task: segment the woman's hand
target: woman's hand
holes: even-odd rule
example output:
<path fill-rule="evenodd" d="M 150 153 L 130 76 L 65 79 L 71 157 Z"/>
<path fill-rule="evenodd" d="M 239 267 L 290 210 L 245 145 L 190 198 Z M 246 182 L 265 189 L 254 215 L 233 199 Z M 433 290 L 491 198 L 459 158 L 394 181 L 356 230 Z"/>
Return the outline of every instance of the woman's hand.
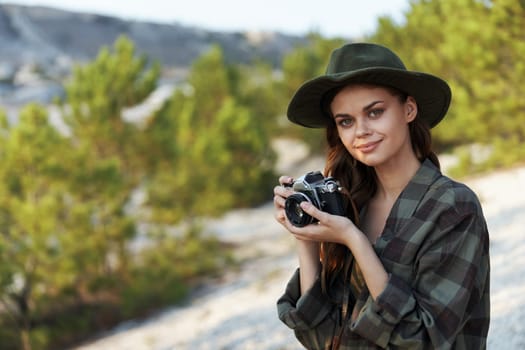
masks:
<path fill-rule="evenodd" d="M 289 176 L 281 176 L 279 179 L 280 186 L 276 186 L 274 189 L 274 199 L 273 199 L 275 210 L 276 208 L 275 215 L 275 219 L 282 225 L 287 228 L 286 222 L 288 221 L 285 212 L 285 202 L 287 197 L 294 193 L 291 187 L 284 186 L 293 184 L 293 178 Z"/>
<path fill-rule="evenodd" d="M 337 243 L 345 245 L 351 248 L 352 235 L 355 235 L 360 233 L 351 220 L 343 216 L 329 214 L 318 209 L 310 203 L 306 202 L 300 204 L 303 211 L 319 221 L 317 223 L 308 225 L 304 227 L 294 227 L 287 219 L 285 225 L 287 228 L 297 239 L 309 241 L 320 241 Z"/>
<path fill-rule="evenodd" d="M 321 211 L 311 204 L 307 202 L 302 202 L 301 207 L 306 213 L 318 220 L 318 223 L 300 227 L 293 226 L 286 217 L 285 208 L 285 200 L 294 192 L 291 187 L 287 187 L 284 185 L 293 183 L 293 179 L 289 176 L 282 176 L 278 179 L 281 186 L 274 187 L 274 205 L 276 210 L 275 215 L 276 220 L 290 232 L 299 240 L 304 241 L 319 242 L 323 241 L 343 244 L 348 246 L 351 234 L 358 230 L 353 223 L 347 218 L 342 216 L 334 215 Z"/>
<path fill-rule="evenodd" d="M 301 294 L 304 294 L 314 284 L 320 273 L 321 268 L 320 263 L 319 247 L 320 247 L 319 241 L 297 239 L 297 251 L 300 269 L 299 268 Z M 285 200 L 294 192 L 290 186 L 284 186 L 293 183 L 293 178 L 286 176 L 281 176 L 279 179 L 280 186 L 276 186 L 274 189 L 274 196 L 275 216 L 276 220 L 292 233 L 293 226 L 287 218 L 285 211 Z"/>

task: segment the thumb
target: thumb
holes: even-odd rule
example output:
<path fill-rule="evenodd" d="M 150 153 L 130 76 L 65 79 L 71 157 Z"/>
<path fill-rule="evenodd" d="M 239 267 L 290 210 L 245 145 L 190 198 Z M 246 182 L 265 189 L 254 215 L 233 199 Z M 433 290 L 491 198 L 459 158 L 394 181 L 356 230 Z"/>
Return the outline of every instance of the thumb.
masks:
<path fill-rule="evenodd" d="M 301 208 L 308 214 L 314 218 L 320 221 L 321 217 L 323 214 L 323 212 L 318 209 L 313 205 L 309 202 L 305 202 L 307 201 L 300 203 Z"/>

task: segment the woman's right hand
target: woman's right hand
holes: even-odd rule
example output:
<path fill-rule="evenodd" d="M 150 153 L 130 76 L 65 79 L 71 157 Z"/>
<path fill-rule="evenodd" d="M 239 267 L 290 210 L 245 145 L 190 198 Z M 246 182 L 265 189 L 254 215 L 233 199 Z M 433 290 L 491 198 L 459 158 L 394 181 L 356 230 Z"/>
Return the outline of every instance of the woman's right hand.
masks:
<path fill-rule="evenodd" d="M 299 257 L 301 294 L 303 294 L 312 287 L 319 275 L 321 269 L 319 261 L 319 242 L 297 239 L 296 236 L 298 259 Z M 293 178 L 289 176 L 280 176 L 279 181 L 280 185 L 274 188 L 274 205 L 276 210 L 275 215 L 276 220 L 288 230 L 292 233 L 291 229 L 292 225 L 289 223 L 285 213 L 285 200 L 294 192 L 291 186 L 285 186 L 293 184 Z"/>
<path fill-rule="evenodd" d="M 286 228 L 286 224 L 287 218 L 285 212 L 285 202 L 287 197 L 294 193 L 290 185 L 293 183 L 293 178 L 289 176 L 280 176 L 279 181 L 280 185 L 275 187 L 274 188 L 274 196 L 273 200 L 275 209 L 275 219 L 282 225 Z"/>

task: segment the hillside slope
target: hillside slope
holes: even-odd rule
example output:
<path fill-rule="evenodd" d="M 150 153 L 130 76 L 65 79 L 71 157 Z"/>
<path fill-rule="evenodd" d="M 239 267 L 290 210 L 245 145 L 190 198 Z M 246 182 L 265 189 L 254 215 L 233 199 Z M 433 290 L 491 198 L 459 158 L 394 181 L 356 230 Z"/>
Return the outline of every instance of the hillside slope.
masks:
<path fill-rule="evenodd" d="M 187 66 L 209 48 L 212 44 L 218 44 L 223 48 L 227 59 L 233 62 L 248 62 L 257 58 L 262 58 L 276 65 L 280 64 L 283 55 L 296 45 L 306 41 L 305 37 L 288 35 L 281 33 L 222 32 L 210 31 L 195 27 L 184 26 L 176 23 L 168 24 L 128 20 L 95 14 L 65 11 L 47 7 L 0 4 L 0 47 L 2 52 L 0 63 L 9 63 L 15 65 L 32 62 L 46 65 L 59 61 L 63 63 L 72 60 L 88 60 L 94 57 L 102 45 L 111 45 L 119 35 L 126 35 L 135 42 L 138 50 L 168 66 Z"/>

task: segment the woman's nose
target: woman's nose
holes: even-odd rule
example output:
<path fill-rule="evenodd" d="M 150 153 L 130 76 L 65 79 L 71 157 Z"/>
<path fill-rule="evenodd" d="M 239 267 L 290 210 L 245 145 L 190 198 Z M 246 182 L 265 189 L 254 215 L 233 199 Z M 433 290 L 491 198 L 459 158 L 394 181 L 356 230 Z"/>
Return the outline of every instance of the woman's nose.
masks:
<path fill-rule="evenodd" d="M 356 123 L 356 136 L 358 137 L 362 137 L 370 134 L 370 131 L 368 123 L 364 120 L 358 120 Z"/>

